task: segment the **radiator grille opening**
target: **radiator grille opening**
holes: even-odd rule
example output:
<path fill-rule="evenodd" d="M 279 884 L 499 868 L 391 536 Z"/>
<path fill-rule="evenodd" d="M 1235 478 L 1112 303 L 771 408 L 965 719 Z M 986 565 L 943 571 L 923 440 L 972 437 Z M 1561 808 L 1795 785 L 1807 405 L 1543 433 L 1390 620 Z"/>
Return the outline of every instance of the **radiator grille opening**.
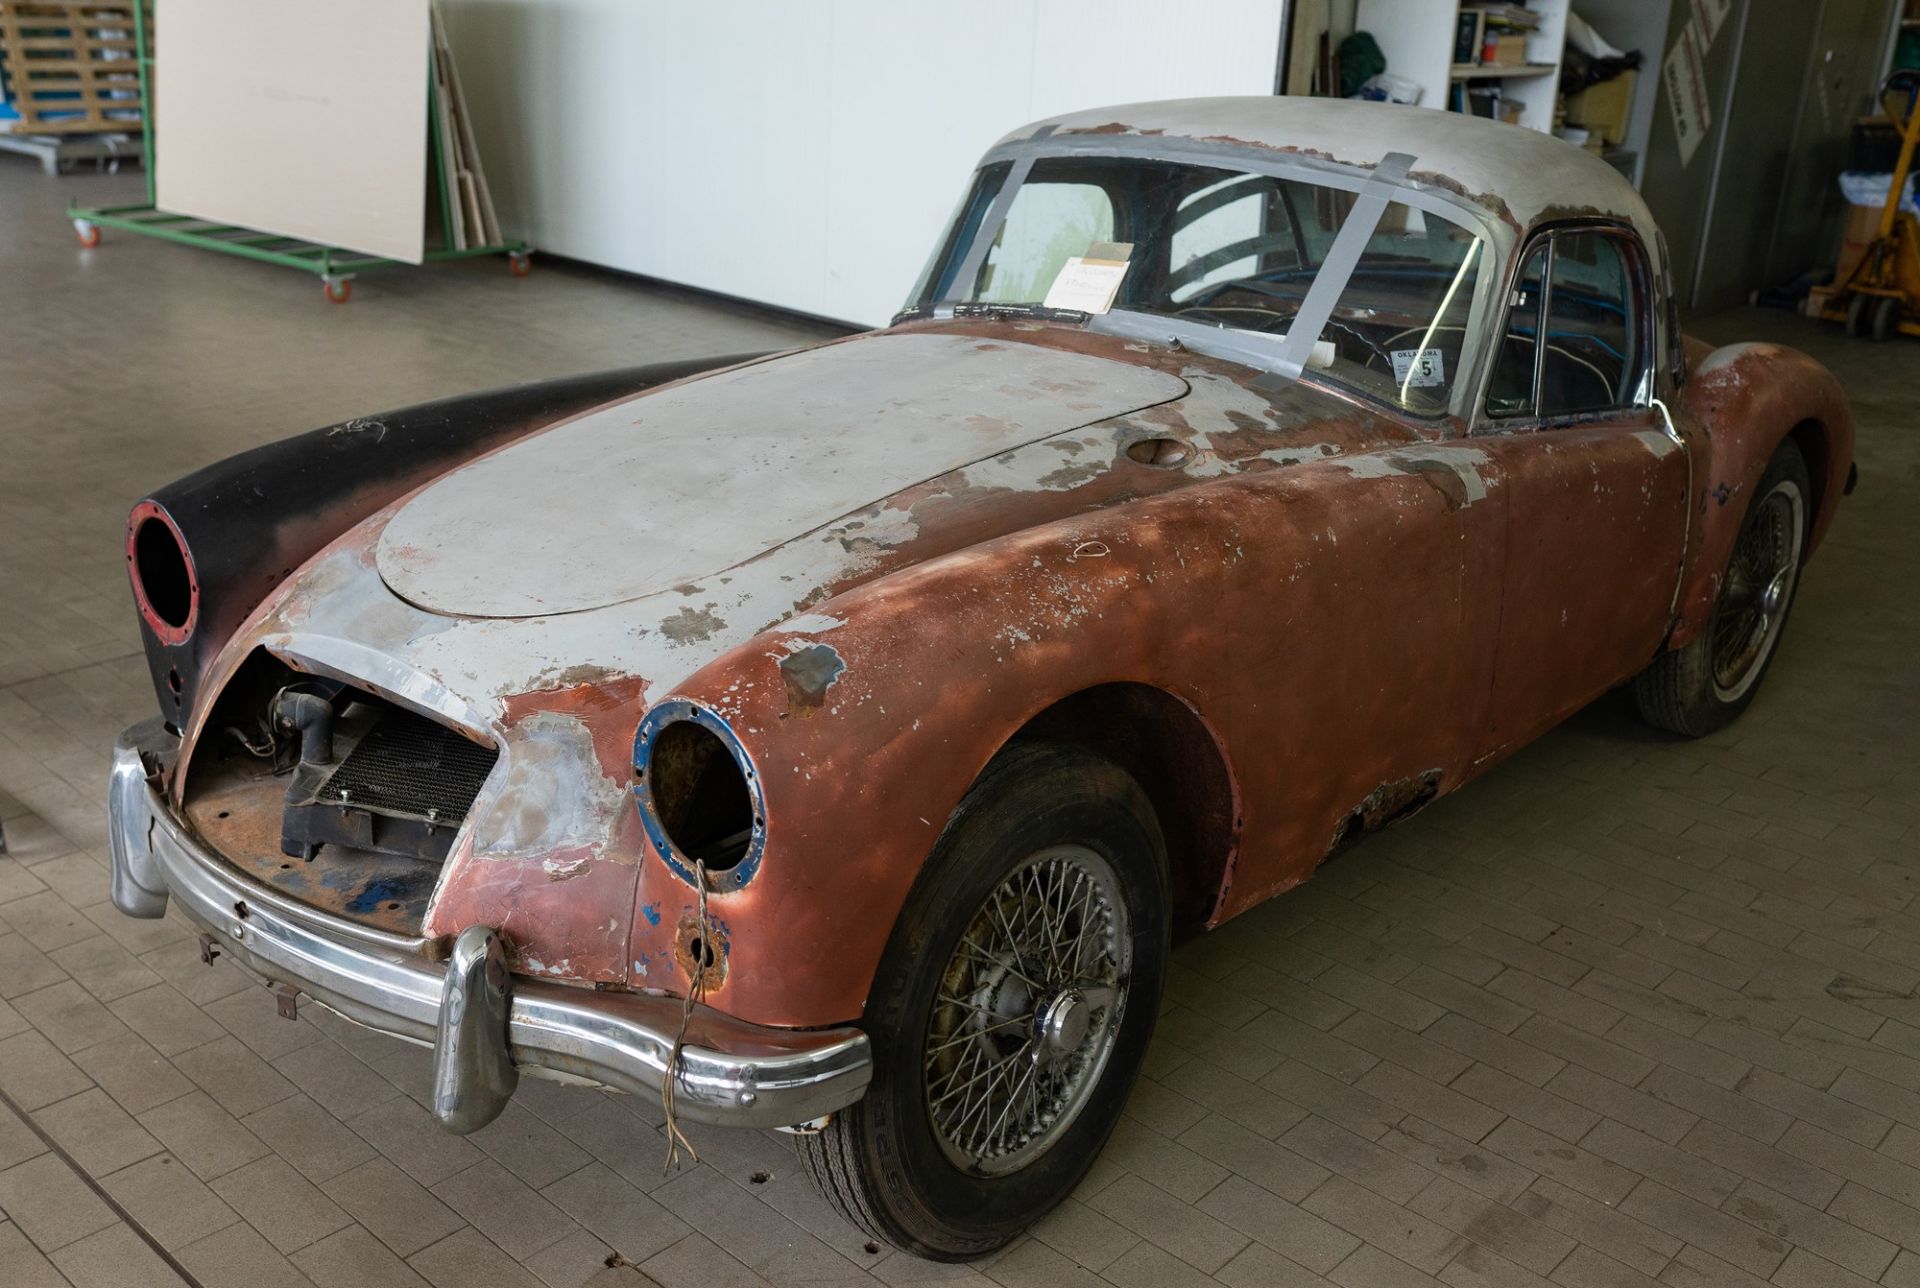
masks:
<path fill-rule="evenodd" d="M 193 830 L 228 863 L 285 895 L 333 915 L 396 934 L 418 934 L 448 854 L 499 756 L 497 749 L 360 687 L 297 670 L 258 650 L 222 689 L 188 765 L 182 805 Z"/>
<path fill-rule="evenodd" d="M 311 859 L 320 845 L 333 844 L 440 863 L 448 855 L 455 835 L 497 759 L 497 753 L 417 713 L 374 699 L 347 701 L 333 725 L 334 762 L 326 764 L 301 763 L 294 767 L 287 789 L 282 842 L 283 853 Z"/>
<path fill-rule="evenodd" d="M 434 820 L 455 828 L 463 820 L 497 759 L 496 750 L 481 746 L 435 722 L 400 708 L 388 708 L 377 724 L 358 743 L 315 795 L 320 800 L 345 798 L 358 806 L 422 820 Z"/>

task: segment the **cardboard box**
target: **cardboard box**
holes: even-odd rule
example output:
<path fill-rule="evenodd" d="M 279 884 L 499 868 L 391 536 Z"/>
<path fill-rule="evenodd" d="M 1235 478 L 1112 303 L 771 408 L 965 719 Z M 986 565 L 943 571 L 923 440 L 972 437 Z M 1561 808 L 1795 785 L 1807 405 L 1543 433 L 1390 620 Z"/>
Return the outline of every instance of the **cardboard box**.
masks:
<path fill-rule="evenodd" d="M 1630 70 L 1611 80 L 1596 84 L 1565 99 L 1566 119 L 1597 133 L 1608 143 L 1617 145 L 1625 141 L 1638 73 Z"/>
<path fill-rule="evenodd" d="M 1505 34 L 1494 36 L 1490 34 L 1487 42 L 1485 62 L 1505 66 L 1524 65 L 1527 61 L 1527 39 L 1525 35 Z"/>
<path fill-rule="evenodd" d="M 1846 283 L 1864 256 L 1869 245 L 1877 235 L 1883 207 L 1849 204 L 1847 221 L 1836 257 L 1834 284 L 1839 285 Z"/>

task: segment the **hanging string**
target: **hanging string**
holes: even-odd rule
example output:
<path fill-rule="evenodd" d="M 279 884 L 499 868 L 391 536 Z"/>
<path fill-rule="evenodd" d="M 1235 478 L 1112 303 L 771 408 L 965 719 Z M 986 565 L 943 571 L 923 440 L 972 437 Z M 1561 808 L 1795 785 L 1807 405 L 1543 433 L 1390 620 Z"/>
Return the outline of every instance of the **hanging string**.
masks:
<path fill-rule="evenodd" d="M 678 1125 L 675 1104 L 675 1083 L 683 1074 L 682 1066 L 683 1050 L 694 1009 L 704 998 L 709 963 L 716 959 L 708 913 L 708 880 L 703 860 L 695 859 L 694 868 L 698 897 L 696 933 L 693 949 L 689 954 L 692 965 L 690 984 L 683 1000 L 683 1009 L 678 1031 L 669 1054 L 661 1086 L 661 1101 L 666 1123 L 667 1151 L 662 1174 L 670 1173 L 679 1163 L 682 1147 L 695 1164 L 699 1162 L 697 1150 Z"/>

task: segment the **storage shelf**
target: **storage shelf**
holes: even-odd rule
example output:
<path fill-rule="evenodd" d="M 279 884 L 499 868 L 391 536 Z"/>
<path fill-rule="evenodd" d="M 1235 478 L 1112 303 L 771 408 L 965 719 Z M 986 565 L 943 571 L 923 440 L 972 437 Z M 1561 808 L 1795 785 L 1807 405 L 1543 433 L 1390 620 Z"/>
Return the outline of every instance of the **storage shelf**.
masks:
<path fill-rule="evenodd" d="M 1501 101 L 1495 117 L 1545 133 L 1553 127 L 1569 6 L 1576 0 L 1526 0 L 1525 12 L 1537 21 L 1529 32 L 1487 27 L 1484 14 L 1504 12 L 1460 0 L 1356 0 L 1355 29 L 1371 32 L 1386 60 L 1388 73 L 1419 86 L 1418 104 L 1426 109 L 1466 111 L 1466 88 L 1497 90 Z M 1524 34 L 1524 41 L 1497 45 L 1493 62 L 1455 62 L 1456 54 L 1481 56 L 1493 31 L 1504 39 Z"/>
<path fill-rule="evenodd" d="M 1560 70 L 1553 64 L 1453 64 L 1449 72 L 1449 80 L 1456 81 L 1485 78 L 1527 78 L 1552 74 Z"/>

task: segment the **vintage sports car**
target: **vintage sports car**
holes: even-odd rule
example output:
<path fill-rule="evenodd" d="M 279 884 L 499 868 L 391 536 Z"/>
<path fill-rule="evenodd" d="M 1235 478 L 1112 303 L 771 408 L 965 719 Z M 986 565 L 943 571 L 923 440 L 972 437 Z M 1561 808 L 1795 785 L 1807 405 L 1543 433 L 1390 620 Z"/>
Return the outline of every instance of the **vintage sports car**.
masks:
<path fill-rule="evenodd" d="M 1458 788 L 1595 697 L 1626 682 L 1654 725 L 1697 736 L 1745 709 L 1775 653 L 1801 570 L 1854 478 L 1848 401 L 1829 372 L 1788 348 L 1694 345 L 1678 332 L 1664 244 L 1636 193 L 1599 159 L 1545 135 L 1432 110 L 1262 97 L 1151 103 L 1077 113 L 1012 132 L 985 156 L 906 308 L 891 327 L 796 352 L 629 370 L 473 396 L 353 421 L 240 455 L 156 492 L 132 510 L 126 554 L 162 715 L 122 736 L 111 781 L 115 903 L 131 916 L 160 916 L 169 899 L 292 1010 L 301 997 L 434 1050 L 433 1111 L 459 1133 L 491 1121 L 524 1072 L 664 1097 L 669 1120 L 791 1129 L 810 1174 L 851 1221 L 917 1254 L 960 1259 L 998 1247 L 1073 1189 L 1116 1123 L 1153 1029 L 1173 934 L 1217 924 L 1302 881 L 1341 846 Z"/>

